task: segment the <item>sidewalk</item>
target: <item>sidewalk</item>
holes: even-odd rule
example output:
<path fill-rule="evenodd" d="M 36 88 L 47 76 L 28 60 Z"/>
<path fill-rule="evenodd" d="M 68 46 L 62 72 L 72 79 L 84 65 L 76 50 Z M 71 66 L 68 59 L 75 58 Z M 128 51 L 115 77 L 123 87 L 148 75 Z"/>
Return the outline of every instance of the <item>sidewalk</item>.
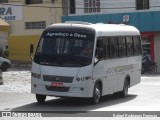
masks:
<path fill-rule="evenodd" d="M 149 73 L 144 73 L 146 74 L 142 74 L 141 77 L 160 77 L 160 73 L 151 74 Z"/>
<path fill-rule="evenodd" d="M 31 68 L 31 62 L 27 61 L 11 61 L 12 64 L 11 67 L 27 67 Z"/>

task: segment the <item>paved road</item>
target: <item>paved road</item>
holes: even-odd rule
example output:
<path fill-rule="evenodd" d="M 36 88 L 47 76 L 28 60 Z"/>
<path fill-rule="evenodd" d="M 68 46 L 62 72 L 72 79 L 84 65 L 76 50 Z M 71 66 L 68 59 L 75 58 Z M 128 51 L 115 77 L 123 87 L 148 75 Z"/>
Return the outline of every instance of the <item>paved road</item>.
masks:
<path fill-rule="evenodd" d="M 52 97 L 48 97 L 46 103 L 42 105 L 37 104 L 36 100 L 34 95 L 29 93 L 12 93 L 0 92 L 0 111 L 60 111 L 58 112 L 62 115 L 63 115 L 67 114 L 63 111 L 73 111 L 69 113 L 69 116 L 75 116 L 73 115 L 84 113 L 82 114 L 89 113 L 89 111 L 160 111 L 160 75 L 155 75 L 153 76 L 143 76 L 140 84 L 137 85 L 129 89 L 129 93 L 128 97 L 124 98 L 118 98 L 112 95 L 106 96 L 102 98 L 101 102 L 97 105 L 93 105 L 89 104 L 88 100 L 84 99 L 65 99 Z M 94 114 L 94 112 L 91 113 Z"/>

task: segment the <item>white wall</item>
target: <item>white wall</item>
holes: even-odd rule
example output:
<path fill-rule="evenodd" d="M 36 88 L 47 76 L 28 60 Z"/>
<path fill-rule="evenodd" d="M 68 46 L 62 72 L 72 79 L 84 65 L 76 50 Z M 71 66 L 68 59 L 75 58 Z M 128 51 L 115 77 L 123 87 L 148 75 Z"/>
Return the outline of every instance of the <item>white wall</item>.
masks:
<path fill-rule="evenodd" d="M 82 0 L 76 0 L 76 14 L 71 14 L 74 15 L 83 15 L 98 14 L 106 14 L 119 13 L 132 12 L 136 12 L 151 11 L 159 11 L 160 9 L 160 7 L 154 7 L 156 6 L 160 6 L 160 0 L 150 0 L 150 9 L 146 10 L 136 10 L 136 0 L 100 0 L 101 2 L 101 12 L 99 13 L 84 13 L 84 1 Z M 131 8 L 126 8 L 129 7 Z M 110 9 L 111 8 L 113 9 Z M 119 8 L 121 9 L 118 9 Z"/>
<path fill-rule="evenodd" d="M 157 63 L 158 68 L 158 72 L 160 72 L 160 50 L 159 52 L 160 48 L 160 33 L 155 33 L 154 36 L 154 52 L 155 56 L 154 54 L 155 58 L 155 62 Z"/>

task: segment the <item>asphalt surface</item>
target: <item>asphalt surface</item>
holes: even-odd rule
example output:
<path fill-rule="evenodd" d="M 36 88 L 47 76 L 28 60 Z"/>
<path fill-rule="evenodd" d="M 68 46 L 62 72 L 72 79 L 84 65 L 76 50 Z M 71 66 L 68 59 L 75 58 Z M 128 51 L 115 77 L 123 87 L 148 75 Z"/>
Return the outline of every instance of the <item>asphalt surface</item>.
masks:
<path fill-rule="evenodd" d="M 160 76 L 159 74 L 153 75 L 143 75 L 141 78 L 141 83 L 137 85 L 130 88 L 128 96 L 126 98 L 122 98 L 116 97 L 113 95 L 108 95 L 102 98 L 100 103 L 96 105 L 94 105 L 90 104 L 88 99 L 77 99 L 71 98 L 73 99 L 63 98 L 47 97 L 45 104 L 38 104 L 35 98 L 35 94 L 30 94 L 30 70 L 28 69 L 24 70 L 22 69 L 18 69 L 18 72 L 16 69 L 12 69 L 7 72 L 3 74 L 4 81 L 4 85 L 0 85 L 0 111 L 8 111 L 15 112 L 13 111 L 26 112 L 51 112 L 51 117 L 56 116 L 60 117 L 61 115 L 63 118 L 60 119 L 65 119 L 64 117 L 72 117 L 76 116 L 81 117 L 88 116 L 95 117 L 96 115 L 100 117 L 102 116 L 103 117 L 105 113 L 110 115 L 109 112 L 113 112 L 115 111 L 118 115 L 117 111 L 118 111 L 123 115 L 122 113 L 127 111 L 127 112 L 133 113 L 131 112 L 129 111 L 134 111 L 133 114 L 138 114 L 137 112 L 135 113 L 135 111 L 137 111 L 141 113 L 143 111 L 147 113 L 153 115 L 158 113 L 159 115 L 160 107 Z M 22 87 L 23 89 L 19 88 Z M 0 119 L 1 120 L 1 116 Z"/>

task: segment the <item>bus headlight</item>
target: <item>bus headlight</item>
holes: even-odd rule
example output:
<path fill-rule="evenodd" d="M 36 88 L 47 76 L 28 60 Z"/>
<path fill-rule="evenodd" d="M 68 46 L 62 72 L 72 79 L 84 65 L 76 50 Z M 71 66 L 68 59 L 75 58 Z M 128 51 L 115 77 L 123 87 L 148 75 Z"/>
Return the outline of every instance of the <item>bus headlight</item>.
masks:
<path fill-rule="evenodd" d="M 35 78 L 40 79 L 41 77 L 41 75 L 36 73 L 31 73 L 31 76 Z"/>
<path fill-rule="evenodd" d="M 79 81 L 83 81 L 92 79 L 92 77 L 91 76 L 88 76 L 84 77 L 77 77 L 76 80 Z"/>

